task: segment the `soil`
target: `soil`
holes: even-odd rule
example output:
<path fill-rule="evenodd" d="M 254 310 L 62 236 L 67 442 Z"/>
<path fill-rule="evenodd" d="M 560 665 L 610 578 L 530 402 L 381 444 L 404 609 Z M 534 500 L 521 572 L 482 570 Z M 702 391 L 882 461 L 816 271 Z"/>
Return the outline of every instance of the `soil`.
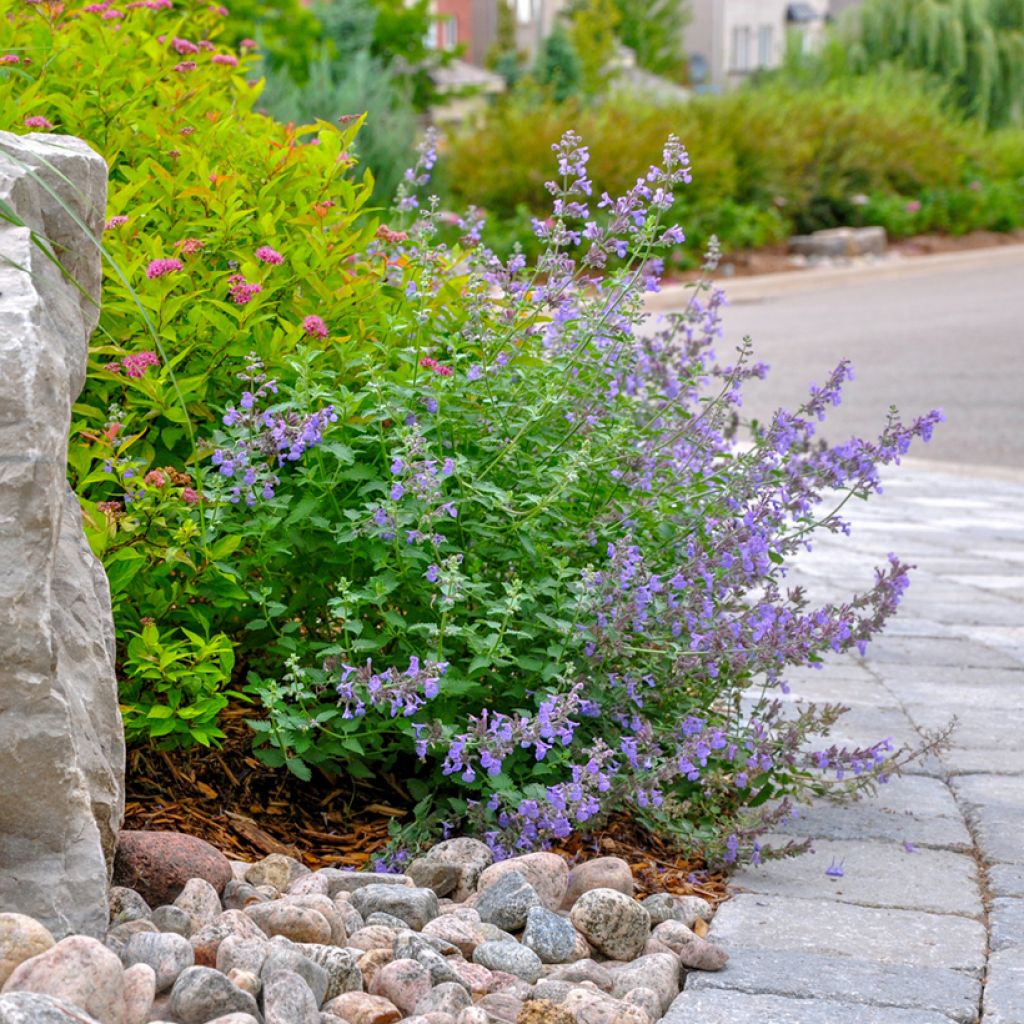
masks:
<path fill-rule="evenodd" d="M 283 769 L 270 769 L 251 755 L 251 732 L 244 721 L 252 710 L 238 706 L 227 711 L 219 724 L 228 735 L 220 749 L 160 752 L 145 746 L 128 751 L 125 829 L 180 831 L 206 840 L 231 858 L 254 861 L 274 852 L 294 856 L 312 868 L 327 866 L 364 868 L 388 846 L 390 825 L 409 821 L 412 810 L 399 785 L 383 778 L 374 788 L 350 779 L 315 774 L 312 782 L 304 782 Z M 596 856 L 619 856 L 631 864 L 638 895 L 660 892 L 700 895 L 716 904 L 726 897 L 724 875 L 704 873 L 703 864 L 622 816 L 594 834 L 575 836 L 556 849 L 572 862 Z M 700 873 L 700 881 L 691 881 L 693 873 Z"/>

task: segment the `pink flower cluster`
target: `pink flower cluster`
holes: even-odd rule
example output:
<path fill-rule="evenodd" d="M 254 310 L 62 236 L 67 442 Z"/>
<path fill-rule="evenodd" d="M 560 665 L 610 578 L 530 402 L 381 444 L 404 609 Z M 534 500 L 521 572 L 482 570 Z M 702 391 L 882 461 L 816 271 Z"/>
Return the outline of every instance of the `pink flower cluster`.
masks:
<path fill-rule="evenodd" d="M 0 55 L 0 64 L 21 64 L 21 57 L 15 54 L 6 54 L 4 55 Z"/>
<path fill-rule="evenodd" d="M 211 59 L 212 63 L 221 65 L 234 67 L 238 65 L 238 59 L 232 55 L 226 54 L 216 54 Z"/>
<path fill-rule="evenodd" d="M 126 9 L 146 8 L 152 10 L 165 10 L 173 8 L 173 0 L 134 0 L 126 5 Z"/>
<path fill-rule="evenodd" d="M 144 351 L 123 357 L 121 363 L 127 376 L 134 378 L 139 378 L 143 376 L 149 366 L 159 366 L 159 361 L 155 353 L 148 351 Z"/>
<path fill-rule="evenodd" d="M 108 219 L 105 224 L 105 230 L 108 231 L 114 230 L 122 226 L 128 222 L 129 218 L 124 215 L 115 215 Z"/>
<path fill-rule="evenodd" d="M 41 115 L 34 115 L 25 118 L 23 123 L 28 128 L 48 130 L 52 129 L 54 126 L 47 118 Z"/>
<path fill-rule="evenodd" d="M 282 254 L 269 246 L 262 246 L 255 251 L 255 257 L 264 263 L 277 265 L 282 263 L 284 258 Z"/>
<path fill-rule="evenodd" d="M 323 338 L 328 337 L 328 329 L 324 320 L 319 315 L 310 315 L 305 317 L 302 324 L 304 332 L 308 335 Z"/>
<path fill-rule="evenodd" d="M 196 62 L 192 61 L 182 61 L 174 66 L 173 70 L 180 73 L 187 73 L 195 70 L 197 66 Z"/>
<path fill-rule="evenodd" d="M 200 252 L 204 247 L 204 242 L 199 239 L 189 237 L 179 241 L 176 246 L 184 254 L 191 255 Z"/>
<path fill-rule="evenodd" d="M 147 278 L 152 280 L 163 276 L 183 270 L 183 264 L 178 258 L 162 258 L 151 261 L 148 266 L 146 272 Z"/>
<path fill-rule="evenodd" d="M 178 54 L 183 55 L 195 54 L 199 52 L 199 46 L 186 39 L 175 37 L 172 41 L 172 46 Z"/>
<path fill-rule="evenodd" d="M 438 363 L 436 360 L 430 357 L 425 357 L 420 360 L 420 366 L 424 368 L 429 369 L 441 376 L 446 377 L 452 376 L 454 371 L 452 367 Z"/>
<path fill-rule="evenodd" d="M 264 289 L 260 283 L 248 282 L 242 274 L 234 274 L 228 279 L 230 297 L 236 305 L 245 305 L 256 295 Z"/>

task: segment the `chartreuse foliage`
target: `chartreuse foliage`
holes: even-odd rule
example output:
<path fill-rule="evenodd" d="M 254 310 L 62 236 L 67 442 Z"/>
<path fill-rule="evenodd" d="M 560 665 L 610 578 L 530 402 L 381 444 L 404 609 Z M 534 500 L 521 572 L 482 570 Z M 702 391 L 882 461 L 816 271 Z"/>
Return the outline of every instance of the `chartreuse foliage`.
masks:
<path fill-rule="evenodd" d="M 499 259 L 483 245 L 477 219 L 458 220 L 455 248 L 437 242 L 445 216 L 422 195 L 436 158 L 432 140 L 400 188 L 393 222 L 378 227 L 360 213 L 370 186 L 352 173 L 353 128 L 284 128 L 252 111 L 256 96 L 215 41 L 218 13 L 144 0 L 141 5 L 25 6 L 0 23 L 2 124 L 78 133 L 104 153 L 112 167 L 104 312 L 75 419 L 70 462 L 92 543 L 107 567 L 115 602 L 124 711 L 131 735 L 169 744 L 217 741 L 216 714 L 240 691 L 251 701 L 258 756 L 309 780 L 313 771 L 404 780 L 421 828 L 468 822 L 500 850 L 531 847 L 629 808 L 728 860 L 762 854 L 754 838 L 786 812 L 768 801 L 872 782 L 889 769 L 886 742 L 842 750 L 821 741 L 840 709 L 809 709 L 792 719 L 772 696 L 787 670 L 866 643 L 896 608 L 908 575 L 895 556 L 863 594 L 816 609 L 785 587 L 786 560 L 812 542 L 814 529 L 844 527 L 831 503 L 877 491 L 879 470 L 933 430 L 936 412 L 904 426 L 894 412 L 876 440 L 818 445 L 814 433 L 849 374 L 841 364 L 795 413 L 779 412 L 741 444 L 735 427 L 743 382 L 766 371 L 743 348 L 735 358 L 715 358 L 723 295 L 703 289 L 658 331 L 642 330 L 644 291 L 656 287 L 662 257 L 685 240 L 668 216 L 691 179 L 687 151 L 672 137 L 620 193 L 596 197 L 582 141 L 573 132 L 554 142 L 553 215 L 535 225 L 542 257 Z"/>

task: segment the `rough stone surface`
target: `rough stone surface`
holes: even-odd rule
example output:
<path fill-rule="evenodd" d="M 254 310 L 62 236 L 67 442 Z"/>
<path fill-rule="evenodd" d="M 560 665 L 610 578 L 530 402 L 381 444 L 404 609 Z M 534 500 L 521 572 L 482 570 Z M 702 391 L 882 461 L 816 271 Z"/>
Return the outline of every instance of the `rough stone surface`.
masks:
<path fill-rule="evenodd" d="M 1024 949 L 1016 948 L 994 952 L 990 960 L 983 1004 L 983 1019 L 986 1024 L 1017 1024 L 1024 1019 Z"/>
<path fill-rule="evenodd" d="M 106 1024 L 129 1024 L 125 1009 L 123 967 L 118 957 L 97 940 L 87 936 L 71 935 L 43 953 L 19 965 L 10 975 L 4 985 L 3 992 L 35 992 L 67 1000 Z"/>
<path fill-rule="evenodd" d="M 544 964 L 565 963 L 572 959 L 576 948 L 577 934 L 571 923 L 565 918 L 543 907 L 537 906 L 529 910 L 522 938 L 522 944 L 533 950 Z"/>
<path fill-rule="evenodd" d="M 430 974 L 427 968 L 414 959 L 403 959 L 390 962 L 381 967 L 374 977 L 371 986 L 371 993 L 383 997 L 391 1002 L 407 1015 L 412 1013 L 417 1003 L 429 993 L 432 987 Z"/>
<path fill-rule="evenodd" d="M 54 945 L 54 938 L 46 928 L 30 917 L 15 913 L 0 913 L 0 988 L 18 965 L 29 959 L 45 952 Z"/>
<path fill-rule="evenodd" d="M 171 991 L 170 1008 L 174 1016 L 184 1024 L 204 1024 L 219 1015 L 236 1012 L 248 1013 L 262 1021 L 256 1002 L 252 995 L 236 987 L 223 975 L 210 967 L 196 966 L 187 969 L 179 977 Z"/>
<path fill-rule="evenodd" d="M 134 890 L 120 886 L 112 886 L 109 891 L 108 898 L 109 917 L 111 925 L 142 919 L 150 919 L 152 915 L 152 910 L 143 898 Z"/>
<path fill-rule="evenodd" d="M 461 902 L 476 892 L 478 881 L 482 872 L 494 862 L 493 853 L 486 844 L 478 840 L 466 837 L 458 837 L 437 843 L 427 853 L 425 858 L 456 866 L 460 870 L 460 877 L 457 885 L 451 895 L 454 900 Z"/>
<path fill-rule="evenodd" d="M 658 1016 L 663 1015 L 678 994 L 681 980 L 679 959 L 671 953 L 658 953 L 643 956 L 626 965 L 616 968 L 612 974 L 612 995 L 618 998 L 625 998 L 630 991 L 641 987 L 649 989 L 656 995 L 659 1005 Z"/>
<path fill-rule="evenodd" d="M 17 992 L 0 996 L 0 1024 L 100 1024 L 95 1018 L 65 1000 L 37 993 Z"/>
<path fill-rule="evenodd" d="M 268 937 L 250 918 L 240 911 L 231 910 L 223 912 L 216 921 L 206 926 L 190 938 L 197 965 L 213 967 L 216 963 L 220 944 L 229 936 L 233 935 L 243 939 L 264 940 Z"/>
<path fill-rule="evenodd" d="M 869 1006 L 905 1008 L 938 1013 L 965 1024 L 975 1021 L 981 990 L 980 981 L 960 972 L 944 969 L 873 963 L 846 957 L 833 957 L 754 950 L 735 950 L 732 955 L 727 971 L 713 974 L 702 973 L 688 976 L 686 986 L 687 993 L 715 989 L 728 989 L 743 993 L 776 995 L 790 998 L 859 1003 Z"/>
<path fill-rule="evenodd" d="M 434 1012 L 450 1013 L 453 1017 L 466 1008 L 472 1005 L 472 998 L 462 985 L 451 982 L 445 982 L 434 986 L 430 993 L 421 999 L 416 1005 L 414 1012 L 420 1016 Z"/>
<path fill-rule="evenodd" d="M 327 988 L 323 998 L 328 1001 L 341 994 L 362 989 L 363 979 L 355 952 L 345 948 L 313 944 L 297 944 L 297 948 L 307 957 L 326 971 L 328 979 Z"/>
<path fill-rule="evenodd" d="M 330 1001 L 325 1005 L 324 1009 L 350 1024 L 392 1024 L 401 1019 L 402 1014 L 395 1005 L 383 997 L 361 992 L 350 992 L 341 995 Z"/>
<path fill-rule="evenodd" d="M 740 894 L 719 907 L 709 937 L 729 949 L 766 948 L 830 956 L 846 956 L 885 963 L 927 967 L 944 967 L 980 974 L 985 961 L 986 934 L 982 923 L 966 918 L 909 911 L 869 908 L 829 901 Z"/>
<path fill-rule="evenodd" d="M 517 931 L 523 928 L 526 923 L 528 914 L 532 908 L 544 906 L 535 889 L 521 873 L 515 870 L 509 870 L 495 879 L 489 886 L 481 891 L 475 907 L 482 922 L 492 924 L 506 931 Z"/>
<path fill-rule="evenodd" d="M 122 978 L 124 1015 L 126 1024 L 142 1024 L 147 1018 L 156 994 L 156 977 L 153 968 L 146 964 L 139 963 L 130 966 L 124 972 Z"/>
<path fill-rule="evenodd" d="M 1014 947 L 1024 947 L 1024 900 L 1017 898 L 995 898 L 990 906 L 991 949 L 1002 950 Z"/>
<path fill-rule="evenodd" d="M 80 224 L 96 239 L 103 233 L 107 166 L 84 142 L 69 136 L 19 135 L 0 133 L 0 199 L 25 225 L 0 221 L 0 639 L 0 780 L 0 908 L 34 917 L 58 939 L 75 932 L 101 938 L 108 924 L 107 885 L 123 811 L 124 742 L 114 670 L 114 636 L 107 579 L 84 537 L 79 504 L 67 485 L 66 456 L 72 405 L 84 385 L 89 338 L 97 323 L 101 268 L 99 253 Z M 60 247 L 60 259 L 72 281 L 33 239 L 33 232 Z M 54 189 L 68 209 L 56 202 L 46 188 Z"/>
<path fill-rule="evenodd" d="M 631 870 L 627 862 L 617 857 L 600 857 L 577 864 L 570 872 L 567 891 L 562 904 L 562 909 L 570 909 L 582 893 L 598 888 L 611 888 L 630 896 L 634 894 L 634 884 Z"/>
<path fill-rule="evenodd" d="M 473 961 L 478 964 L 492 971 L 499 971 L 511 974 L 532 984 L 540 977 L 542 962 L 534 951 L 517 943 L 501 942 L 484 942 L 474 950 Z"/>
<path fill-rule="evenodd" d="M 642 905 L 619 891 L 611 889 L 593 889 L 581 895 L 574 905 L 571 914 L 572 923 L 588 942 L 610 959 L 625 961 L 635 958 L 643 949 L 650 935 L 650 917 Z"/>
<path fill-rule="evenodd" d="M 663 1019 L 662 1024 L 743 1024 L 866 1024 L 925 1024 L 949 1024 L 949 1018 L 937 1013 L 897 1008 L 873 1008 L 867 1018 L 864 1005 L 818 1000 L 795 1000 L 772 995 L 755 995 L 726 991 L 683 991 Z"/>
<path fill-rule="evenodd" d="M 313 961 L 293 944 L 279 944 L 275 942 L 268 947 L 268 952 L 261 966 L 259 974 L 265 992 L 271 979 L 280 972 L 287 972 L 299 976 L 312 993 L 317 1007 L 325 1000 L 328 990 L 329 978 L 325 969 Z"/>
<path fill-rule="evenodd" d="M 171 987 L 182 971 L 194 965 L 194 953 L 190 942 L 182 936 L 172 933 L 158 933 L 138 933 L 130 938 L 121 955 L 121 959 L 125 966 L 141 963 L 150 966 L 155 974 L 156 991 L 161 992 Z"/>
<path fill-rule="evenodd" d="M 172 905 L 165 905 L 154 909 L 150 921 L 159 931 L 175 933 L 188 939 L 192 933 L 192 921 L 188 914 L 179 907 Z"/>
<path fill-rule="evenodd" d="M 389 885 L 373 884 L 355 890 L 352 894 L 351 903 L 364 918 L 377 911 L 383 911 L 401 919 L 408 927 L 420 932 L 425 925 L 439 914 L 438 898 L 432 889 Z"/>
<path fill-rule="evenodd" d="M 189 880 L 199 878 L 208 881 L 220 894 L 232 876 L 230 864 L 225 856 L 204 840 L 178 832 L 121 831 L 114 866 L 114 883 L 137 890 L 151 906 L 173 904 Z"/>
<path fill-rule="evenodd" d="M 887 249 L 887 236 L 884 226 L 869 226 L 856 228 L 844 227 L 818 230 L 808 235 L 793 236 L 789 239 L 788 246 L 791 253 L 808 257 L 846 258 L 866 255 L 879 256 L 884 255 Z"/>
<path fill-rule="evenodd" d="M 272 854 L 247 867 L 244 876 L 244 880 L 253 886 L 270 885 L 282 893 L 289 887 L 292 875 L 291 858 L 281 854 Z"/>
<path fill-rule="evenodd" d="M 432 889 L 439 898 L 449 896 L 458 886 L 463 874 L 462 869 L 457 865 L 422 857 L 412 861 L 407 868 L 407 873 L 417 887 Z"/>
<path fill-rule="evenodd" d="M 482 893 L 509 872 L 518 872 L 535 890 L 543 905 L 552 910 L 559 910 L 568 888 L 569 870 L 564 859 L 552 853 L 538 852 L 515 857 L 491 865 L 482 872 L 477 883 L 477 892 Z"/>
<path fill-rule="evenodd" d="M 303 978 L 291 971 L 282 970 L 275 973 L 265 982 L 263 996 L 265 1024 L 319 1024 L 319 1004 L 309 986 Z"/>
<path fill-rule="evenodd" d="M 281 935 L 296 942 L 318 944 L 330 942 L 332 935 L 331 926 L 323 914 L 316 910 L 276 900 L 266 903 L 254 904 L 246 907 L 244 913 L 251 918 L 258 927 L 270 936 Z"/>

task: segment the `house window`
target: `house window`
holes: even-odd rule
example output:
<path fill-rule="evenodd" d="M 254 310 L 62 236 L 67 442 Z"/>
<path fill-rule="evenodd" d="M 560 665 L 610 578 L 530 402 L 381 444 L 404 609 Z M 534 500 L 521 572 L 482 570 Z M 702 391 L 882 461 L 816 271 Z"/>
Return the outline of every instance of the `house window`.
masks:
<path fill-rule="evenodd" d="M 748 71 L 751 67 L 751 29 L 747 26 L 737 26 L 732 29 L 732 58 L 731 63 L 734 71 Z"/>
<path fill-rule="evenodd" d="M 515 0 L 515 7 L 517 19 L 520 24 L 526 25 L 533 23 L 534 13 L 534 5 L 533 0 Z"/>
<path fill-rule="evenodd" d="M 458 30 L 457 19 L 455 15 L 445 15 L 440 20 L 438 28 L 439 28 L 440 47 L 444 50 L 450 50 L 455 48 L 458 42 Z"/>
<path fill-rule="evenodd" d="M 774 28 L 771 24 L 766 25 L 761 25 L 758 30 L 758 67 L 763 68 L 771 67 L 774 63 L 773 58 Z"/>

